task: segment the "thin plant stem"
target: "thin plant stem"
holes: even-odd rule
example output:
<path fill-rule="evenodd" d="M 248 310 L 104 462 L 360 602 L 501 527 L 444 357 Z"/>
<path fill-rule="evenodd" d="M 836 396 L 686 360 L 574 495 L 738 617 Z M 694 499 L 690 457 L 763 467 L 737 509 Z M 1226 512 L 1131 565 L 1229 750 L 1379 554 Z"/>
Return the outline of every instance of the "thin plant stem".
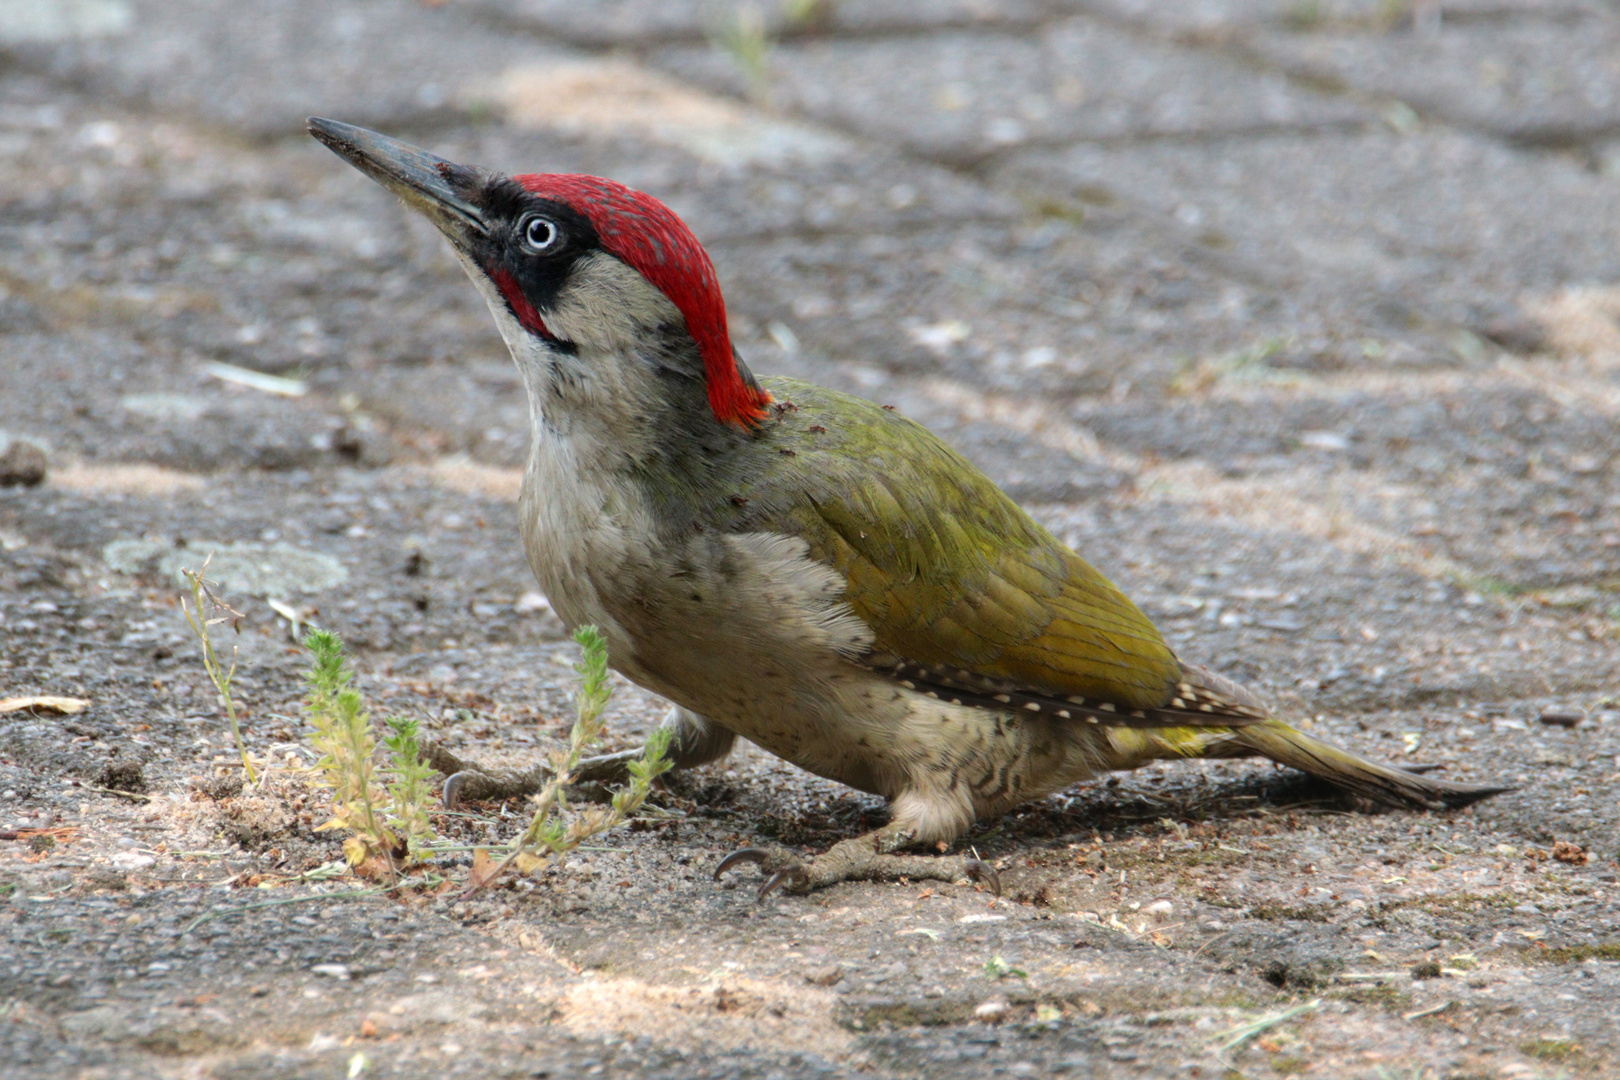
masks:
<path fill-rule="evenodd" d="M 182 569 L 181 574 L 189 581 L 195 612 L 181 599 L 182 610 L 188 623 L 202 645 L 205 670 L 213 683 L 226 710 L 234 741 L 249 783 L 257 785 L 258 775 L 250 760 L 241 731 L 231 685 L 237 666 L 237 648 L 233 645 L 232 658 L 228 670 L 221 664 L 212 641 L 209 626 L 230 621 L 239 632 L 242 615 L 232 609 L 210 590 L 204 576 L 211 560 L 210 554 L 200 571 Z M 205 596 L 216 610 L 228 612 L 229 617 L 223 615 L 209 618 L 204 603 Z"/>

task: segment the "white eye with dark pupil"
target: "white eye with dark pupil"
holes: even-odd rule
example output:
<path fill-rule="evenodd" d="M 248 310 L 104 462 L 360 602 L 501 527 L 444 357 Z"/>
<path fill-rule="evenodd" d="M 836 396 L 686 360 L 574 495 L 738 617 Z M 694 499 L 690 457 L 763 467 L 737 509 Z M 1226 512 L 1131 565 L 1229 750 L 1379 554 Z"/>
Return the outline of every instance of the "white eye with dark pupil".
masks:
<path fill-rule="evenodd" d="M 559 232 L 554 222 L 542 217 L 533 217 L 528 220 L 524 230 L 525 245 L 533 251 L 542 252 L 551 248 L 557 241 Z"/>

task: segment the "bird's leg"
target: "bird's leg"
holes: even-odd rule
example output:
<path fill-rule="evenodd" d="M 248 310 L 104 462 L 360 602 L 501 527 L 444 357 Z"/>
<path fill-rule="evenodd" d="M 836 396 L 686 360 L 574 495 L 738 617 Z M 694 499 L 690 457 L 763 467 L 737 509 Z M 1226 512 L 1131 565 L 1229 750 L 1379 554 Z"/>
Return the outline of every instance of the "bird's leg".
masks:
<path fill-rule="evenodd" d="M 927 856 L 895 854 L 912 843 L 916 835 L 910 825 L 897 821 L 867 834 L 842 841 L 807 864 L 782 847 L 740 849 L 724 857 L 713 874 L 717 881 L 725 871 L 743 862 L 757 862 L 767 875 L 758 892 L 761 900 L 779 886 L 790 892 L 804 893 L 843 881 L 906 878 L 952 882 L 970 880 L 988 884 L 997 895 L 1001 894 L 999 878 L 992 866 L 971 856 Z"/>
<path fill-rule="evenodd" d="M 552 778 L 552 769 L 543 763 L 527 770 L 493 770 L 461 759 L 437 743 L 429 743 L 423 750 L 424 761 L 446 776 L 442 796 L 445 807 L 451 810 L 461 802 L 511 798 L 539 793 Z M 736 739 L 733 732 L 679 706 L 672 706 L 662 725 L 674 729 L 667 754 L 677 769 L 691 768 L 717 759 L 729 753 Z M 643 756 L 643 747 L 586 758 L 574 769 L 573 785 L 613 785 L 622 783 L 628 778 L 627 765 Z"/>

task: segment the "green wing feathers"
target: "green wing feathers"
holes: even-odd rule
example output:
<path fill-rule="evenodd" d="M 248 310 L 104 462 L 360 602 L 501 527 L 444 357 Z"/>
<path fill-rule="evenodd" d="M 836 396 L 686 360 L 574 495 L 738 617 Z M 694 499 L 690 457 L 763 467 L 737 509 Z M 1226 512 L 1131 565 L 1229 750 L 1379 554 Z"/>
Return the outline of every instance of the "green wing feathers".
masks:
<path fill-rule="evenodd" d="M 809 541 L 814 555 L 838 569 L 848 582 L 847 602 L 875 633 L 875 650 L 920 664 L 957 668 L 1060 698 L 1075 695 L 1142 709 L 1165 703 L 1180 677 L 1181 666 L 1153 624 L 1125 595 L 1033 520 L 976 468 L 922 427 L 870 403 L 790 380 L 771 380 L 773 395 L 801 406 L 771 427 L 772 452 L 791 449 L 812 481 L 776 523 Z"/>

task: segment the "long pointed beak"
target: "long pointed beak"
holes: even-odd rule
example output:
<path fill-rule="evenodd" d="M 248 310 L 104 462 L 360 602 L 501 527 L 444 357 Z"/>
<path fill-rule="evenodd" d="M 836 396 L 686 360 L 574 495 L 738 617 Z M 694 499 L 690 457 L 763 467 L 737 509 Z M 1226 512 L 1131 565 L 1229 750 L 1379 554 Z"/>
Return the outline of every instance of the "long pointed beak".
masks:
<path fill-rule="evenodd" d="M 487 235 L 487 226 L 479 208 L 461 194 L 479 181 L 477 170 L 442 159 L 419 148 L 363 128 L 313 116 L 306 123 L 310 134 L 344 159 L 430 219 L 451 240 L 465 246 L 470 234 Z"/>

